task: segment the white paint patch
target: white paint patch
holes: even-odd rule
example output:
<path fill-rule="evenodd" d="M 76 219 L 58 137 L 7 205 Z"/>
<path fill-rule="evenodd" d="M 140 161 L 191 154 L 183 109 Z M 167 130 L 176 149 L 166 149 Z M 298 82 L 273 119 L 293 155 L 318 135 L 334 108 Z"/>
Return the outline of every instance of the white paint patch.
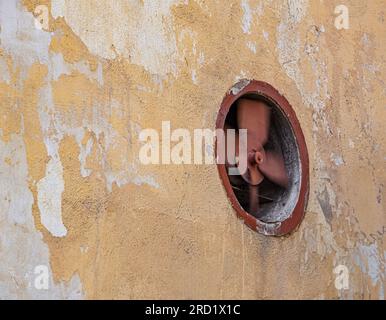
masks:
<path fill-rule="evenodd" d="M 82 245 L 84 246 L 80 246 L 80 252 L 83 254 L 87 253 L 89 249 L 89 247 L 87 246 Z"/>
<path fill-rule="evenodd" d="M 332 153 L 331 152 L 330 158 L 333 163 L 337 166 L 340 166 L 345 164 L 345 163 L 342 156 L 338 154 Z"/>
<path fill-rule="evenodd" d="M 31 66 L 36 61 L 42 64 L 48 64 L 48 51 L 47 49 L 51 40 L 51 34 L 47 32 L 40 30 L 35 27 L 33 15 L 24 8 L 18 0 L 8 0 L 6 1 L 0 1 L 0 26 L 1 24 L 0 40 L 1 46 L 7 54 L 11 55 L 14 63 L 20 65 L 27 67 Z M 28 69 L 26 68 L 21 68 L 22 78 L 24 78 Z"/>
<path fill-rule="evenodd" d="M 245 34 L 251 34 L 251 28 L 253 17 L 252 11 L 248 0 L 242 0 L 241 2 L 241 6 L 243 10 L 242 25 L 242 29 Z"/>
<path fill-rule="evenodd" d="M 236 82 L 241 82 L 245 80 L 245 79 L 249 79 L 251 77 L 248 77 L 246 72 L 244 70 L 240 70 L 240 72 L 237 76 L 236 74 L 235 81 Z M 234 86 L 233 89 L 235 88 Z"/>
<path fill-rule="evenodd" d="M 46 175 L 37 183 L 38 201 L 38 205 L 40 213 L 41 222 L 52 235 L 56 237 L 63 237 L 67 235 L 67 230 L 62 221 L 62 194 L 64 190 L 63 169 L 60 158 L 59 151 L 59 144 L 63 136 L 57 129 L 58 124 L 55 118 L 51 88 L 51 85 L 47 85 L 40 90 L 38 110 L 39 114 L 41 129 L 44 136 L 44 140 L 50 160 L 46 165 Z"/>
<path fill-rule="evenodd" d="M 51 13 L 52 15 L 55 19 L 59 17 L 64 17 L 65 11 L 65 4 L 66 6 L 65 0 L 53 0 L 55 1 L 51 1 Z"/>
<path fill-rule="evenodd" d="M 129 183 L 133 183 L 138 186 L 147 185 L 157 189 L 161 187 L 152 176 L 148 175 L 141 175 L 135 172 L 138 170 L 132 165 L 131 168 L 126 171 L 108 172 L 105 174 L 107 182 L 107 188 L 110 193 L 112 190 L 112 185 L 115 183 L 119 188 Z"/>
<path fill-rule="evenodd" d="M 70 75 L 71 71 L 69 67 L 65 62 L 61 53 L 55 53 L 51 55 L 49 70 L 51 72 L 53 81 L 57 81 L 62 75 Z"/>
<path fill-rule="evenodd" d="M 154 188 L 159 189 L 160 187 L 160 185 L 156 182 L 154 178 L 148 175 L 146 176 L 138 176 L 133 179 L 133 183 L 137 185 L 143 185 L 145 184 L 153 187 Z"/>
<path fill-rule="evenodd" d="M 40 212 L 41 222 L 52 235 L 56 237 L 63 237 L 67 235 L 67 230 L 63 223 L 61 214 L 62 194 L 64 190 L 63 169 L 61 162 L 58 158 L 51 158 L 46 167 L 46 175 L 37 183 L 38 199 L 38 205 Z"/>
<path fill-rule="evenodd" d="M 197 85 L 198 83 L 197 77 L 197 73 L 195 69 L 192 70 L 192 75 L 191 75 L 193 83 Z"/>
<path fill-rule="evenodd" d="M 86 168 L 86 164 L 87 158 L 90 154 L 92 150 L 94 143 L 93 139 L 89 138 L 84 147 L 82 144 L 82 139 L 81 139 L 77 138 L 78 146 L 80 147 L 80 151 L 78 159 L 79 159 L 80 163 L 80 168 L 82 177 L 87 177 L 91 174 L 92 170 Z M 84 131 L 82 131 L 81 136 L 83 139 L 84 133 Z"/>
<path fill-rule="evenodd" d="M 247 42 L 247 46 L 255 55 L 257 51 L 256 47 L 256 43 L 251 41 L 249 41 Z"/>

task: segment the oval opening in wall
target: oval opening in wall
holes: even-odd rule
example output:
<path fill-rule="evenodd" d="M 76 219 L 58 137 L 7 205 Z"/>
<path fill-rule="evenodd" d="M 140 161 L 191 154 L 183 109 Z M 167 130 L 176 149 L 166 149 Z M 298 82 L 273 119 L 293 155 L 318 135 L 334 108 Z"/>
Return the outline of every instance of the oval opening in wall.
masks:
<path fill-rule="evenodd" d="M 309 190 L 309 163 L 307 150 L 304 137 L 299 122 L 293 109 L 289 103 L 275 88 L 264 82 L 252 80 L 241 80 L 228 91 L 221 105 L 215 128 L 225 130 L 225 145 L 229 145 L 229 141 L 235 141 L 234 159 L 225 151 L 227 161 L 218 163 L 219 173 L 229 199 L 238 216 L 244 220 L 247 225 L 257 232 L 267 235 L 286 235 L 298 227 L 303 218 Z M 216 140 L 217 157 L 219 153 L 219 139 Z M 236 169 L 240 174 L 230 173 Z M 241 170 L 244 161 L 246 170 Z"/>

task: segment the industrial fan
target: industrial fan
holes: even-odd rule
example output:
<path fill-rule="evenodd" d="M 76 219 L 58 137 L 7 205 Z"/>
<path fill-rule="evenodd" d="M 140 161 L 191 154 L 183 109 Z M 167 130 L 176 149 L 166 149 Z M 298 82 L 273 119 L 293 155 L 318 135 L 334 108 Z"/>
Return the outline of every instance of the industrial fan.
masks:
<path fill-rule="evenodd" d="M 255 216 L 258 216 L 259 206 L 259 186 L 263 181 L 265 177 L 271 182 L 283 188 L 288 188 L 289 180 L 286 170 L 283 157 L 281 152 L 274 150 L 264 150 L 268 141 L 271 121 L 271 109 L 267 104 L 262 101 L 245 98 L 240 98 L 236 103 L 236 120 L 233 127 L 228 123 L 224 129 L 236 129 L 235 146 L 235 156 L 238 161 L 227 161 L 227 166 L 237 166 L 242 161 L 246 161 L 247 165 L 247 170 L 239 176 L 233 177 L 229 175 L 230 181 L 236 184 L 243 180 L 248 184 L 249 194 L 249 213 Z M 237 132 L 241 129 L 247 129 L 247 149 L 246 154 L 240 154 L 239 149 L 239 138 Z M 226 140 L 229 139 L 227 130 L 226 131 Z"/>

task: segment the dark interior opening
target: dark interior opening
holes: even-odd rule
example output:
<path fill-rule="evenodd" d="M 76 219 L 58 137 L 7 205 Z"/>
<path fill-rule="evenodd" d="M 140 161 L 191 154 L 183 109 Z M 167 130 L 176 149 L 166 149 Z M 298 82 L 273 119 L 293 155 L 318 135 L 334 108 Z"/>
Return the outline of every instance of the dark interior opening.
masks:
<path fill-rule="evenodd" d="M 262 221 L 268 223 L 272 223 L 282 221 L 290 216 L 298 199 L 300 179 L 301 173 L 300 158 L 295 136 L 290 124 L 287 118 L 280 108 L 272 101 L 268 98 L 257 94 L 247 94 L 241 97 L 265 102 L 271 109 L 271 119 L 268 143 L 264 146 L 264 150 L 272 150 L 276 152 L 280 152 L 283 156 L 289 180 L 289 188 L 283 188 L 265 178 L 259 186 L 259 212 L 257 218 Z M 249 213 L 249 185 L 239 176 L 228 176 L 230 180 L 233 190 L 242 208 Z M 231 107 L 224 122 L 231 127 L 237 129 L 237 103 L 235 102 Z"/>

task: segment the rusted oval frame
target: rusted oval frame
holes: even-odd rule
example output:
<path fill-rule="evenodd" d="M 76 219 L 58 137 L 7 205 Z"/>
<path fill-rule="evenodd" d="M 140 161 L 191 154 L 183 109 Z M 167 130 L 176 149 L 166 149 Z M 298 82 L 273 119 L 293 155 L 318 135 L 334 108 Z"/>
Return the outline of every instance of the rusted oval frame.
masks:
<path fill-rule="evenodd" d="M 266 82 L 251 80 L 243 80 L 231 88 L 223 99 L 217 118 L 216 125 L 216 129 L 223 129 L 226 117 L 232 105 L 237 99 L 246 94 L 257 94 L 267 99 L 280 109 L 289 122 L 295 137 L 299 152 L 301 176 L 300 182 L 301 184 L 297 202 L 291 215 L 286 219 L 280 222 L 270 223 L 266 223 L 252 216 L 241 207 L 231 186 L 226 170 L 225 164 L 217 164 L 219 173 L 229 199 L 238 216 L 244 220 L 245 224 L 255 231 L 266 235 L 279 236 L 287 234 L 293 231 L 300 225 L 305 213 L 305 208 L 308 200 L 309 186 L 309 161 L 307 149 L 304 137 L 299 122 L 293 109 L 285 97 L 284 97 L 274 88 Z"/>

